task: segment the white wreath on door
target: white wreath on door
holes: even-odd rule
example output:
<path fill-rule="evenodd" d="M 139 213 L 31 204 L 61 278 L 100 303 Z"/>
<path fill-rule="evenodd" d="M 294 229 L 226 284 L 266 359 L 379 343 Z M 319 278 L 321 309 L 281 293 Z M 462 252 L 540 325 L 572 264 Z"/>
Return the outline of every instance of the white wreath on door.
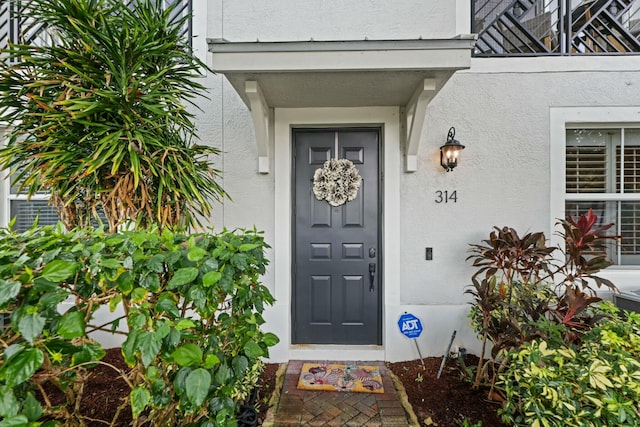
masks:
<path fill-rule="evenodd" d="M 325 200 L 333 206 L 339 206 L 356 198 L 362 179 L 357 168 L 350 160 L 344 159 L 332 159 L 325 162 L 322 168 L 318 168 L 314 174 L 313 190 L 314 194 L 318 200 Z"/>

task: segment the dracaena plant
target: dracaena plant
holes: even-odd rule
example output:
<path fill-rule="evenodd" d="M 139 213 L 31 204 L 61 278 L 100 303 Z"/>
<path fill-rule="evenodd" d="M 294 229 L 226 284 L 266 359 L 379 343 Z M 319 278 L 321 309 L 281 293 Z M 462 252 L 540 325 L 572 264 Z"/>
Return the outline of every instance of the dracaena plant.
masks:
<path fill-rule="evenodd" d="M 618 237 L 605 234 L 613 225 L 596 226 L 598 217 L 591 211 L 575 219 L 570 217 L 558 222 L 562 230 L 559 234 L 564 240 L 564 248 L 549 247 L 543 233 L 528 233 L 521 236 L 511 227 L 495 228 L 483 243 L 470 245 L 472 254 L 468 257 L 478 269 L 472 277 L 472 286 L 467 291 L 473 298 L 471 314 L 472 325 L 482 340 L 483 344 L 474 382 L 476 388 L 486 379 L 493 389 L 498 373 L 504 368 L 504 351 L 520 347 L 523 343 L 536 339 L 556 339 L 559 334 L 561 340 L 568 342 L 579 340 L 584 331 L 598 319 L 599 315 L 587 311 L 588 307 L 601 300 L 595 294 L 593 285 L 616 289 L 610 281 L 597 276 L 598 271 L 612 264 L 607 255 L 607 242 Z M 488 342 L 492 344 L 491 358 L 485 361 L 485 355 Z"/>
<path fill-rule="evenodd" d="M 621 237 L 604 234 L 615 225 L 613 223 L 597 226 L 598 217 L 590 208 L 588 213 L 577 218 L 570 217 L 557 223 L 563 228 L 559 234 L 565 242 L 564 253 L 566 262 L 557 270 L 565 275 L 563 283 L 570 286 L 577 286 L 593 294 L 592 282 L 598 287 L 604 286 L 614 290 L 615 286 L 612 282 L 596 275 L 599 271 L 613 264 L 607 253 L 607 246 L 611 240 L 619 240 Z"/>
<path fill-rule="evenodd" d="M 26 8 L 16 0 L 15 10 L 20 10 L 32 25 L 24 33 L 39 31 L 44 27 L 52 42 L 48 44 L 13 44 L 1 52 L 0 71 L 0 119 L 9 125 L 6 147 L 0 150 L 0 167 L 10 170 L 24 193 L 30 196 L 40 191 L 48 191 L 67 229 L 88 224 L 102 212 L 112 232 L 123 222 L 134 222 L 137 226 L 182 227 L 199 224 L 198 218 L 209 216 L 214 201 L 222 199 L 226 194 L 217 182 L 218 171 L 212 167 L 211 156 L 218 153 L 218 149 L 198 144 L 192 109 L 207 90 L 199 80 L 209 68 L 193 54 L 187 39 L 181 35 L 181 28 L 189 17 L 178 18 L 180 2 L 173 2 L 166 8 L 160 0 L 123 1 L 119 0 L 31 0 Z"/>

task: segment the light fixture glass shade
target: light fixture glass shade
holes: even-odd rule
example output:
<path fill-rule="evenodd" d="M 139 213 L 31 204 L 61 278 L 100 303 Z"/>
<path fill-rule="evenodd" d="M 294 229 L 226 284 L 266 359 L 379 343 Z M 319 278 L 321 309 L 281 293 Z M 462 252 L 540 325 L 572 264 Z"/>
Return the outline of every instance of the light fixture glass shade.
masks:
<path fill-rule="evenodd" d="M 458 140 L 454 139 L 455 133 L 455 128 L 451 127 L 448 133 L 447 142 L 440 147 L 440 162 L 442 167 L 448 172 L 454 169 L 457 165 L 458 160 L 460 153 L 465 147 Z"/>

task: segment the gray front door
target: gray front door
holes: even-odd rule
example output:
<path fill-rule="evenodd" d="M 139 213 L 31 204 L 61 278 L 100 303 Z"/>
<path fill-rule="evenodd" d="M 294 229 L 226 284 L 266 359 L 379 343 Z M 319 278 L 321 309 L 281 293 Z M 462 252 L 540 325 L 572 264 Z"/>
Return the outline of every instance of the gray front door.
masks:
<path fill-rule="evenodd" d="M 293 129 L 294 159 L 294 246 L 292 311 L 293 315 L 293 344 L 381 344 L 381 291 L 380 210 L 380 128 L 347 128 L 343 129 Z M 356 199 L 334 208 L 326 200 L 318 200 L 312 191 L 314 172 L 328 160 L 336 157 L 336 150 L 339 158 L 345 158 L 353 162 L 359 171 L 362 181 Z"/>

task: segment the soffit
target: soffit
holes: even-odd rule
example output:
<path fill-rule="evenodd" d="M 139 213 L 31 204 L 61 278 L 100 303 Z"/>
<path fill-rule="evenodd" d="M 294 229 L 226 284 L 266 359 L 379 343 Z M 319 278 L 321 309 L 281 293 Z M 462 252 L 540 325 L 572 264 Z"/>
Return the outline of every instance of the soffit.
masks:
<path fill-rule="evenodd" d="M 426 114 L 426 107 L 455 71 L 469 68 L 476 35 L 462 35 L 451 39 L 407 40 L 275 42 L 231 42 L 221 39 L 208 39 L 209 50 L 212 54 L 212 69 L 216 72 L 225 75 L 251 112 L 256 137 L 259 173 L 269 173 L 271 128 L 274 108 L 401 106 L 404 134 L 401 139 L 404 146 L 405 170 L 411 172 L 417 170 L 417 155 Z"/>
<path fill-rule="evenodd" d="M 212 54 L 212 68 L 216 73 L 224 74 L 246 104 L 251 105 L 245 90 L 247 81 L 255 81 L 259 85 L 267 107 L 277 108 L 331 107 L 388 106 L 406 106 L 423 80 L 427 78 L 434 79 L 437 87 L 441 88 L 455 70 L 469 68 L 472 48 L 475 42 L 474 34 L 443 40 L 412 40 L 301 42 L 231 42 L 219 39 L 208 39 L 209 49 Z"/>

